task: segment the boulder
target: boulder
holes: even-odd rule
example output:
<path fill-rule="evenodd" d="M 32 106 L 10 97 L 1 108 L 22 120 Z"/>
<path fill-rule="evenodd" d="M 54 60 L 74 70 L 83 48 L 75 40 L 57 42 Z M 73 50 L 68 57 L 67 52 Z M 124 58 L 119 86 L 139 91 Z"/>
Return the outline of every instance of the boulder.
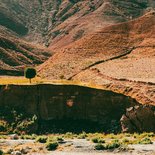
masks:
<path fill-rule="evenodd" d="M 126 109 L 126 114 L 123 114 L 120 120 L 123 133 L 124 132 L 132 132 L 130 133 L 137 132 L 155 132 L 155 108 L 154 106 L 146 105 L 139 105 L 137 106 L 131 107 Z"/>

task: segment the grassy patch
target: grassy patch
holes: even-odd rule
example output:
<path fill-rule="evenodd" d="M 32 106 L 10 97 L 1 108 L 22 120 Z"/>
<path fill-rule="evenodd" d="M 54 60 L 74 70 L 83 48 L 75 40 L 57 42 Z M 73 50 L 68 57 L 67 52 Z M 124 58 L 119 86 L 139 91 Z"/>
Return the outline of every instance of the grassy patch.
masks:
<path fill-rule="evenodd" d="M 88 135 L 84 132 L 83 132 L 76 137 L 79 139 L 85 139 L 87 136 Z"/>
<path fill-rule="evenodd" d="M 92 140 L 92 142 L 97 143 L 105 143 L 105 140 L 99 137 L 94 137 Z"/>
<path fill-rule="evenodd" d="M 47 142 L 48 137 L 46 136 L 39 136 L 36 138 L 36 142 L 45 143 Z"/>
<path fill-rule="evenodd" d="M 146 138 L 148 137 L 141 139 L 139 142 L 139 144 L 152 144 L 153 143 L 150 138 Z"/>
<path fill-rule="evenodd" d="M 78 135 L 71 132 L 68 132 L 62 136 L 65 138 L 70 139 L 77 138 Z"/>
<path fill-rule="evenodd" d="M 111 149 L 115 149 L 120 147 L 122 145 L 118 142 L 112 142 L 107 144 L 106 143 L 105 148 L 106 150 Z"/>
<path fill-rule="evenodd" d="M 96 83 L 88 82 L 90 83 L 86 82 L 86 83 L 76 80 L 72 81 L 73 80 L 67 80 L 63 79 L 57 80 L 53 80 L 41 79 L 40 77 L 36 77 L 32 79 L 32 83 L 31 83 L 32 85 L 37 84 L 45 84 L 43 83 L 50 84 L 54 84 L 69 85 L 77 85 L 87 87 L 99 89 L 103 89 L 103 87 L 95 84 Z M 8 76 L 0 76 L 0 84 L 2 85 L 6 85 L 7 88 L 7 85 L 11 84 L 22 85 L 30 85 L 29 79 L 26 79 L 23 75 L 22 77 Z"/>
<path fill-rule="evenodd" d="M 52 150 L 56 150 L 58 146 L 58 142 L 57 142 L 50 141 L 46 143 L 46 146 L 47 150 L 52 151 Z"/>
<path fill-rule="evenodd" d="M 95 147 L 96 150 L 104 150 L 105 148 L 105 146 L 104 145 L 99 143 L 100 144 L 96 144 Z"/>
<path fill-rule="evenodd" d="M 13 77 L 7 76 L 9 77 L 5 76 L 7 77 L 0 77 L 0 84 L 29 84 L 29 79 L 27 79 L 24 77 Z M 43 82 L 43 80 L 37 77 L 32 79 L 32 84 L 35 83 L 39 83 Z"/>
<path fill-rule="evenodd" d="M 29 139 L 33 140 L 36 139 L 37 135 L 33 134 L 31 135 L 21 135 L 20 138 L 23 139 Z"/>

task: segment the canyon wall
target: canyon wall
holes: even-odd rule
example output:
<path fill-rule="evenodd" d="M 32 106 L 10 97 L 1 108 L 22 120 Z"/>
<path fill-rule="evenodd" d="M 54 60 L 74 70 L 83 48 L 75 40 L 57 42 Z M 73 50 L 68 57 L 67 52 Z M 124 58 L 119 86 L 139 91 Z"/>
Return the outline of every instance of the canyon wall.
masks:
<path fill-rule="evenodd" d="M 71 85 L 62 85 L 42 84 L 37 85 L 0 85 L 0 107 L 7 106 L 15 108 L 20 107 L 25 110 L 27 114 L 35 114 L 42 120 L 63 120 L 67 119 L 76 120 L 86 120 L 96 122 L 108 128 L 114 127 L 116 124 L 120 125 L 120 120 L 123 114 L 125 114 L 127 108 L 140 105 L 136 101 L 129 97 L 109 91 L 90 88 L 81 86 Z"/>

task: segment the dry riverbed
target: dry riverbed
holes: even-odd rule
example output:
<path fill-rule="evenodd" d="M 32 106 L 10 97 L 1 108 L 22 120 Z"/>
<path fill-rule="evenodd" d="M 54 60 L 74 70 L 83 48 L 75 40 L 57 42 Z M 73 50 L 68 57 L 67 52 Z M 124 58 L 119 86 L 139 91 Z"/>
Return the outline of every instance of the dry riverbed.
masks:
<path fill-rule="evenodd" d="M 122 154 L 131 155 L 155 155 L 155 135 L 154 133 L 132 134 L 120 134 L 116 135 L 112 134 L 104 135 L 106 134 L 94 133 L 95 134 L 89 133 L 85 133 L 77 134 L 68 133 L 64 134 L 58 134 L 42 136 L 32 135 L 26 135 L 22 136 L 14 135 L 0 136 L 0 150 L 5 154 L 20 155 L 24 154 L 35 155 L 87 155 L 98 155 L 102 154 L 113 155 L 111 154 L 120 155 L 124 155 Z"/>

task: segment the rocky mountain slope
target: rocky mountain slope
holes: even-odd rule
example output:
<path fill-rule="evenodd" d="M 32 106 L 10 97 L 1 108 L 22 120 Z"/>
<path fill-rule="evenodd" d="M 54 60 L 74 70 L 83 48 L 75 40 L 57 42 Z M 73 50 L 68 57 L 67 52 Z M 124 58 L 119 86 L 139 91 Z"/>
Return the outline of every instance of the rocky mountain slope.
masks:
<path fill-rule="evenodd" d="M 12 30 L 22 36 L 32 41 L 43 43 L 47 46 L 54 50 L 69 44 L 79 39 L 85 35 L 93 32 L 110 24 L 130 20 L 143 14 L 145 10 L 155 6 L 154 0 L 136 0 L 132 1 L 128 0 L 127 1 L 117 0 L 78 0 L 35 0 L 31 1 L 15 0 L 1 0 L 0 7 L 0 24 Z"/>
<path fill-rule="evenodd" d="M 28 66 L 32 66 L 37 65 L 44 62 L 46 60 L 51 56 L 51 53 L 48 52 L 48 50 L 42 48 L 35 45 L 33 45 L 17 37 L 12 33 L 1 27 L 0 28 L 0 75 L 7 74 L 12 75 L 21 75 L 23 71 L 24 67 Z"/>
<path fill-rule="evenodd" d="M 93 83 L 100 85 L 104 85 L 105 83 L 105 88 L 109 89 L 129 95 L 135 94 L 134 97 L 142 103 L 149 103 L 155 104 L 154 85 L 150 86 L 144 83 L 147 82 L 155 83 L 154 79 L 155 75 L 154 69 L 155 55 L 155 12 L 153 11 L 137 19 L 127 22 L 106 27 L 90 35 L 88 35 L 78 41 L 67 46 L 62 50 L 61 50 L 39 67 L 39 71 L 41 76 L 48 79 L 63 79 L 78 80 L 88 82 L 93 81 Z M 137 83 L 134 81 L 142 81 Z M 147 93 L 147 95 L 143 94 Z"/>
<path fill-rule="evenodd" d="M 155 42 L 154 38 L 155 36 L 155 12 L 153 11 L 137 19 L 132 21 L 119 24 L 112 25 L 102 29 L 92 34 L 88 35 L 81 39 L 73 43 L 61 50 L 52 57 L 47 61 L 40 67 L 42 73 L 45 77 L 54 78 L 59 78 L 62 73 L 66 79 L 71 79 L 78 75 L 82 71 L 98 66 L 116 61 L 120 62 L 121 61 L 124 66 L 121 67 L 130 69 L 127 66 L 131 59 L 135 62 L 139 63 L 143 66 L 140 71 L 147 74 L 150 72 L 150 78 L 154 78 L 154 73 L 153 68 L 149 66 L 150 71 L 147 72 L 141 71 L 146 69 L 144 65 L 148 62 L 150 64 L 154 58 L 154 54 Z M 109 75 L 111 75 L 108 70 L 113 67 L 117 68 L 116 65 L 119 67 L 119 63 L 115 63 L 115 65 L 111 65 L 106 72 Z M 140 75 L 139 71 L 137 78 L 143 77 L 146 75 Z M 142 58 L 145 58 L 145 63 L 141 62 Z M 130 79 L 130 75 L 124 74 L 125 75 Z M 46 70 L 48 70 L 48 75 L 46 75 Z M 116 77 L 119 77 L 119 73 L 117 73 Z M 107 68 L 105 66 L 104 70 Z M 131 77 L 132 79 L 132 74 Z M 125 78 L 127 77 L 122 77 Z"/>
<path fill-rule="evenodd" d="M 61 79 L 78 80 L 86 82 L 92 82 L 96 85 L 102 85 L 105 89 L 109 89 L 116 92 L 122 93 L 128 96 L 131 96 L 141 103 L 155 104 L 154 87 L 154 80 L 155 74 L 154 70 L 155 54 L 154 56 L 155 48 L 155 12 L 151 11 L 155 6 L 155 0 L 136 0 L 132 1 L 128 0 L 78 0 L 35 0 L 31 1 L 15 0 L 1 0 L 0 7 L 0 25 L 7 28 L 15 33 L 19 36 L 30 41 L 39 43 L 48 46 L 50 50 L 56 52 L 48 61 L 38 67 L 38 71 L 41 77 L 48 79 Z M 7 59 L 1 58 L 2 69 L 20 70 L 19 68 L 25 64 L 37 64 L 44 61 L 49 57 L 49 53 L 34 51 L 39 47 L 28 48 L 33 46 L 1 30 L 1 51 L 7 55 Z M 21 54 L 23 51 L 28 52 L 25 59 L 25 55 Z M 3 42 L 7 42 L 8 46 Z M 18 58 L 17 55 L 22 55 Z"/>

